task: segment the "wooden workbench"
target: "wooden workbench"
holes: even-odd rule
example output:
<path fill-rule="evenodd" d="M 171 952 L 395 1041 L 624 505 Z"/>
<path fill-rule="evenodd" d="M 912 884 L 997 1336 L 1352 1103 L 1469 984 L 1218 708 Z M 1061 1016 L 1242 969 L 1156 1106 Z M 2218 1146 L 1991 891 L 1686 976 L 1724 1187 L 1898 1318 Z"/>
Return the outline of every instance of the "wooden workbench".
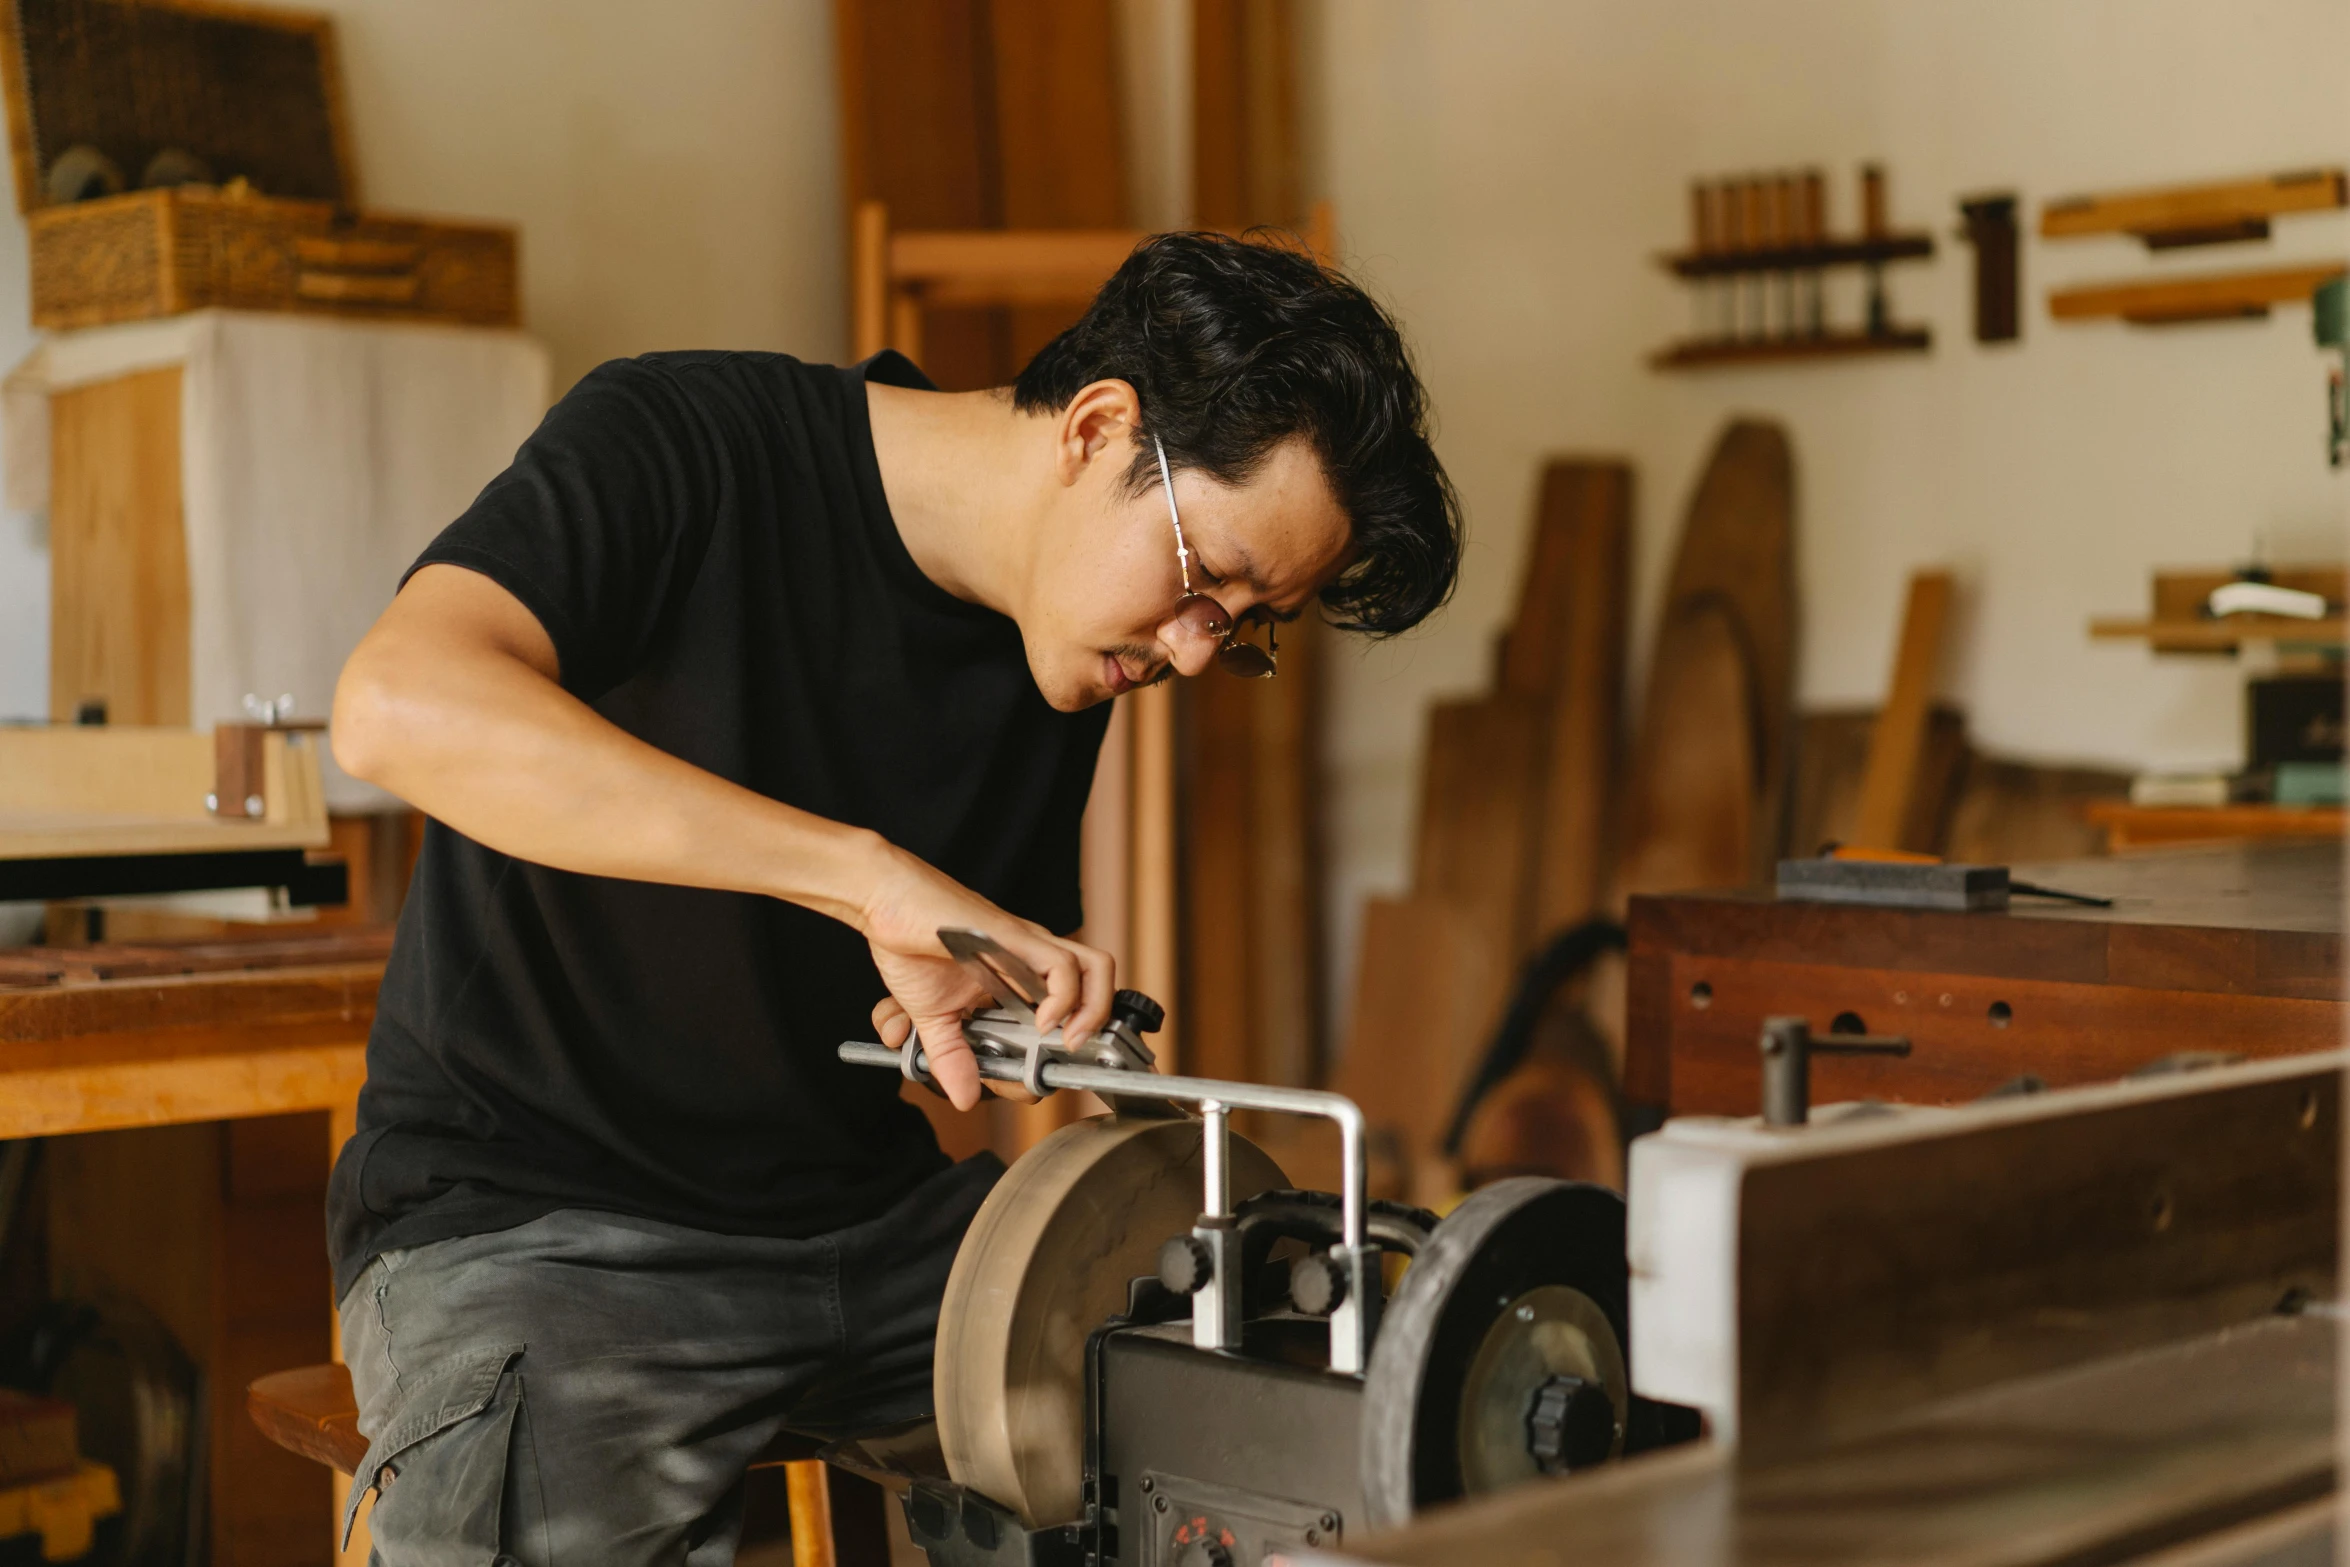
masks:
<path fill-rule="evenodd" d="M 2280 1316 L 2156 1348 L 2005 1384 L 1928 1407 L 1866 1440 L 1797 1455 L 1728 1452 L 1709 1443 L 1677 1449 L 1443 1509 L 1321 1561 L 1444 1567 L 1473 1562 L 1543 1567 L 1604 1561 L 1622 1567 L 2049 1567 L 2146 1559 L 2168 1564 L 2325 1561 L 2334 1519 L 2335 1323 L 2329 1318 Z"/>
<path fill-rule="evenodd" d="M 351 1127 L 390 931 L 348 926 L 219 942 L 0 951 L 0 1138 L 45 1137 L 51 1286 L 63 1297 L 127 1296 L 162 1318 L 216 1392 L 205 1412 L 210 1469 L 210 1560 L 243 1567 L 325 1563 L 330 1559 L 331 1484 L 327 1471 L 265 1442 L 246 1419 L 239 1390 L 256 1375 L 328 1359 L 334 1339 L 322 1209 L 327 1166 Z"/>
<path fill-rule="evenodd" d="M 2350 996 L 2343 974 L 2343 846 L 2339 839 L 2230 843 L 2013 867 L 2016 879 L 2115 899 L 2109 910 L 2018 898 L 2007 913 L 1892 910 L 1778 900 L 1767 892 L 1683 894 L 1632 899 L 1625 1092 L 1634 1105 L 1672 1113 L 1755 1114 L 1760 1096 L 1758 1036 L 1764 1016 L 1804 1014 L 1815 1028 L 1907 1035 L 1915 1047 L 1910 1059 L 1820 1058 L 1813 1063 L 1814 1102 L 1867 1097 L 1923 1102 L 1963 1101 L 2029 1073 L 2052 1087 L 2122 1076 L 2166 1055 L 2211 1050 L 2265 1058 L 2341 1045 Z"/>

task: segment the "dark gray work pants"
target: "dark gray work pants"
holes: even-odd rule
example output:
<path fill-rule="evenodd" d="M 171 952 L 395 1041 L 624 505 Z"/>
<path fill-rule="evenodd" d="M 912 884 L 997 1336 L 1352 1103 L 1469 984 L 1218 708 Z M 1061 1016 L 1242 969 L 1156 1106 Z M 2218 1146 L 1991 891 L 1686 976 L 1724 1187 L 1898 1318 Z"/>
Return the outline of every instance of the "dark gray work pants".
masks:
<path fill-rule="evenodd" d="M 387 1567 L 535 1567 L 648 1564 L 724 1567 L 734 1559 L 747 1463 L 784 1427 L 830 1439 L 929 1414 L 932 1354 L 939 1302 L 958 1241 L 1003 1167 L 985 1154 L 931 1178 L 879 1219 L 804 1241 L 723 1235 L 587 1210 L 562 1210 L 513 1229 L 387 1252 L 369 1266 L 341 1303 L 343 1344 L 371 1449 L 354 1484 L 352 1512 L 368 1479 L 380 1487 L 371 1522 L 375 1561 Z"/>

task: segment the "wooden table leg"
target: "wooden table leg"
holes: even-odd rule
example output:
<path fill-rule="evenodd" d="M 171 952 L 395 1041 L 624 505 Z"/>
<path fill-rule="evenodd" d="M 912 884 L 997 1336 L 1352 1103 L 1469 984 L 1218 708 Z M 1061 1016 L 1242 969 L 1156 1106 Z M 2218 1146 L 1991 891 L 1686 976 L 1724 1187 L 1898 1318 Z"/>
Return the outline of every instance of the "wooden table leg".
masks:
<path fill-rule="evenodd" d="M 793 1567 L 835 1567 L 830 1495 L 826 1475 L 827 1467 L 821 1460 L 796 1460 L 785 1464 L 790 1522 Z"/>

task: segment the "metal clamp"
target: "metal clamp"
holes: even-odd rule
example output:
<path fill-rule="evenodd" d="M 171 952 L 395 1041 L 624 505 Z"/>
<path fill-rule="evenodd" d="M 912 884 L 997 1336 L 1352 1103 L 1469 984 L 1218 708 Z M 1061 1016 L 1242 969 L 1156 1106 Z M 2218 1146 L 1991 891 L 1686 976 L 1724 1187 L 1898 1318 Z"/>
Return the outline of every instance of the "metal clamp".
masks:
<path fill-rule="evenodd" d="M 1908 1038 L 1895 1036 L 1840 1035 L 1814 1036 L 1805 1017 L 1775 1016 L 1764 1020 L 1760 1043 L 1763 1066 L 1762 1122 L 1770 1126 L 1799 1126 L 1809 1122 L 1809 1059 L 1817 1054 L 1909 1056 L 1912 1047 Z"/>
<path fill-rule="evenodd" d="M 964 1037 L 978 1059 L 1018 1059 L 1017 1080 L 1030 1095 L 1041 1099 L 1053 1091 L 1044 1076 L 1044 1067 L 1054 1061 L 1092 1063 L 1106 1067 L 1151 1070 L 1156 1058 L 1129 1019 L 1117 1017 L 1089 1040 L 1072 1044 L 1060 1027 L 1049 1031 L 1037 1029 L 1035 1007 L 1046 991 L 1045 983 L 1027 964 L 986 933 L 947 926 L 937 932 L 945 950 L 995 998 L 998 1006 L 973 1013 L 963 1024 Z M 1002 1074 L 982 1069 L 982 1079 L 1006 1080 Z"/>
<path fill-rule="evenodd" d="M 1228 1111 L 1239 1108 L 1325 1119 L 1336 1122 L 1341 1136 L 1341 1241 L 1330 1249 L 1347 1276 L 1342 1299 L 1329 1318 L 1329 1365 L 1337 1373 L 1364 1372 L 1381 1305 L 1378 1252 L 1366 1239 L 1367 1181 L 1364 1115 L 1351 1099 L 1329 1092 L 1159 1074 L 1138 1038 L 1111 1040 L 1132 1032 L 1119 1026 L 1103 1030 L 1083 1053 L 1043 1048 L 1029 1008 L 1025 1038 L 1011 1031 L 1022 1019 L 982 1011 L 965 1023 L 981 1079 L 1092 1092 L 1104 1098 L 1191 1104 L 1201 1109 L 1204 1134 L 1202 1224 L 1193 1231 L 1216 1252 L 1212 1276 L 1194 1298 L 1195 1342 L 1210 1348 L 1238 1347 L 1241 1293 L 1236 1234 L 1227 1257 L 1219 1236 L 1233 1233 L 1211 1221 L 1230 1218 Z M 902 1052 L 875 1042 L 845 1041 L 837 1050 L 843 1062 L 898 1070 L 911 1080 L 934 1085 L 925 1049 L 911 1036 Z M 1033 1038 L 1040 1048 L 1005 1049 L 1007 1041 L 1025 1045 Z"/>

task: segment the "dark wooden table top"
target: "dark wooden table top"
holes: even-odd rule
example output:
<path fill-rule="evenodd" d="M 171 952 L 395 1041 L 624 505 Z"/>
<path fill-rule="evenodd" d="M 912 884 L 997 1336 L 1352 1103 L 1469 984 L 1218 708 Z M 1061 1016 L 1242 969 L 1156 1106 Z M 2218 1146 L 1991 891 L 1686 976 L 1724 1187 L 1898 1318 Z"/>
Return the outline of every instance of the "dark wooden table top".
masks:
<path fill-rule="evenodd" d="M 2232 842 L 2011 867 L 2016 880 L 2114 898 L 2114 907 L 2098 909 L 2019 896 L 2005 912 L 1925 911 L 1779 900 L 1768 890 L 1674 894 L 1634 898 L 1629 912 L 1634 947 L 1778 961 L 2337 1000 L 2343 1000 L 2343 844 L 2339 839 Z"/>

